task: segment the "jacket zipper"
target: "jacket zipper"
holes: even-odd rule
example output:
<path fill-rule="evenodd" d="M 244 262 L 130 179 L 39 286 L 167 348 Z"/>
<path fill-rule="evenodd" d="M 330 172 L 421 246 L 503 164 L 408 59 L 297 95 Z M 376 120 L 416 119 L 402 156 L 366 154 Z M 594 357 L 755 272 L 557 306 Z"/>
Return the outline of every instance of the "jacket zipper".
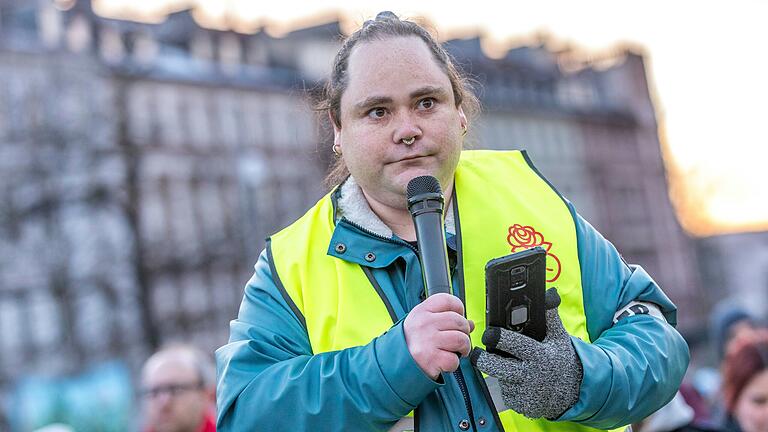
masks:
<path fill-rule="evenodd" d="M 405 246 L 409 248 L 418 254 L 418 250 L 408 243 L 404 241 L 400 241 L 390 238 L 385 237 L 372 231 L 365 228 L 349 220 L 342 216 L 341 220 L 355 228 L 367 234 L 368 235 L 386 242 Z M 417 406 L 414 411 L 414 431 L 417 432 L 420 430 L 419 423 L 420 412 L 420 408 Z"/>
<path fill-rule="evenodd" d="M 463 374 L 460 367 L 455 371 L 453 372 L 458 384 L 464 399 L 465 405 L 469 418 L 470 423 L 472 427 L 472 430 L 477 430 L 475 423 L 472 406 L 466 384 Z"/>
<path fill-rule="evenodd" d="M 474 419 L 473 411 L 469 395 L 464 377 L 460 368 L 453 372 L 463 397 L 469 420 L 473 430 L 477 430 Z M 340 219 L 357 229 L 375 238 L 391 243 L 405 246 L 411 249 L 418 255 L 418 250 L 410 244 L 404 241 L 400 241 L 380 235 L 355 223 L 344 217 Z"/>

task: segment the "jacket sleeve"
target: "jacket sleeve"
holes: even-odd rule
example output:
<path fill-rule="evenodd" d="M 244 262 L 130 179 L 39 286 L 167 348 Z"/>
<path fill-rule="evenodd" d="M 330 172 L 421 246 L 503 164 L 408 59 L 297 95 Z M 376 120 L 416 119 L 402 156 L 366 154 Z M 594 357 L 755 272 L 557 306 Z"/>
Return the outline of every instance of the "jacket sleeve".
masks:
<path fill-rule="evenodd" d="M 271 274 L 267 254 L 263 251 L 255 267 L 255 273 L 247 285 L 237 319 L 230 323 L 230 342 L 217 350 L 217 426 L 220 431 L 262 430 L 279 431 L 386 430 L 396 421 L 414 409 L 438 384 L 423 373 L 411 356 L 406 345 L 401 321 L 366 345 L 314 355 L 305 328 L 286 302 Z"/>
<path fill-rule="evenodd" d="M 577 229 L 578 251 L 582 274 L 582 284 L 588 331 L 592 344 L 572 337 L 573 344 L 582 362 L 584 373 L 578 402 L 558 419 L 603 429 L 616 428 L 642 419 L 667 403 L 678 389 L 689 362 L 689 350 L 686 342 L 673 327 L 676 323 L 676 307 L 647 273 L 640 267 L 627 265 L 612 244 L 576 213 L 571 206 Z M 632 301 L 644 301 L 658 305 L 666 320 L 648 315 L 636 315 L 621 319 L 614 326 L 613 319 L 616 312 Z"/>

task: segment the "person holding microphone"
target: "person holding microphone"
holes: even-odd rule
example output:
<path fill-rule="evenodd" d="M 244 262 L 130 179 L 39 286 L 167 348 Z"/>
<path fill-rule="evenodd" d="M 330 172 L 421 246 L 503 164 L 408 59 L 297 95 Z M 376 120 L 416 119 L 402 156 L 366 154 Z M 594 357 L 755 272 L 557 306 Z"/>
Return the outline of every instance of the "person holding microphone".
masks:
<path fill-rule="evenodd" d="M 335 164 L 328 178 L 334 188 L 296 222 L 270 237 L 247 284 L 238 317 L 231 322 L 229 343 L 217 350 L 218 430 L 323 431 L 357 430 L 379 431 L 523 431 L 616 429 L 646 416 L 673 398 L 690 358 L 686 343 L 674 328 L 676 308 L 643 269 L 626 264 L 612 245 L 595 230 L 540 175 L 524 152 L 464 151 L 462 143 L 479 104 L 446 52 L 423 27 L 385 11 L 351 35 L 338 51 L 320 108 L 333 123 Z M 502 328 L 485 328 L 484 265 L 490 260 L 520 248 L 548 246 L 548 287 L 558 287 L 547 294 L 547 337 L 540 342 Z M 419 176 L 435 177 L 442 193 L 450 291 L 426 296 L 415 226 L 405 192 L 410 181 Z M 509 357 L 487 353 L 483 346 L 509 353 Z M 496 380 L 498 391 L 488 387 L 489 377 Z"/>

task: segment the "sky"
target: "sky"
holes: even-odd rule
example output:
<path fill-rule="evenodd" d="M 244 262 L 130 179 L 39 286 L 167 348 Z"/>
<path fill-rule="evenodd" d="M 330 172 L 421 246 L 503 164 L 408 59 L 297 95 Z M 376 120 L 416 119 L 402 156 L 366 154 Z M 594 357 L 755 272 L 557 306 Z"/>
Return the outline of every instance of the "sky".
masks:
<path fill-rule="evenodd" d="M 221 26 L 227 15 L 237 20 L 242 29 L 267 25 L 267 29 L 276 34 L 338 15 L 352 28 L 382 10 L 391 10 L 402 17 L 424 17 L 434 24 L 442 38 L 483 34 L 485 47 L 505 48 L 524 43 L 537 33 L 548 33 L 555 40 L 569 43 L 590 52 L 606 52 L 621 44 L 644 47 L 660 128 L 664 155 L 671 182 L 670 188 L 680 221 L 687 230 L 697 236 L 768 229 L 768 152 L 768 49 L 765 45 L 768 40 L 768 0 L 699 1 L 557 0 L 522 1 L 476 0 L 469 2 L 394 0 L 383 1 L 323 0 L 306 1 L 202 0 L 96 0 L 95 5 L 99 13 L 157 20 L 168 9 L 194 7 L 200 22 L 209 26 Z"/>

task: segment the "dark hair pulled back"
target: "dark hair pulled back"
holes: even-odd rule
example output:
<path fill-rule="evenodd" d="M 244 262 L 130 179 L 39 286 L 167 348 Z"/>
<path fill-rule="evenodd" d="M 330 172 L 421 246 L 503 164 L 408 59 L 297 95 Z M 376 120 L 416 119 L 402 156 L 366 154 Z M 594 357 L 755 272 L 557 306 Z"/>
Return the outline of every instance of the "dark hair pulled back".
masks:
<path fill-rule="evenodd" d="M 348 64 L 350 55 L 355 47 L 360 43 L 384 40 L 396 37 L 418 37 L 427 45 L 435 60 L 449 78 L 456 106 L 461 106 L 470 119 L 479 111 L 479 103 L 472 90 L 472 86 L 469 79 L 460 73 L 449 54 L 425 28 L 415 22 L 401 19 L 390 11 L 379 12 L 373 20 L 365 21 L 362 27 L 345 39 L 334 60 L 330 77 L 323 89 L 320 101 L 316 105 L 316 109 L 324 114 L 329 114 L 331 120 L 337 128 L 341 128 L 340 104 L 342 96 L 348 85 Z M 340 184 L 350 174 L 341 157 L 337 157 L 326 178 L 325 183 L 330 187 Z"/>

